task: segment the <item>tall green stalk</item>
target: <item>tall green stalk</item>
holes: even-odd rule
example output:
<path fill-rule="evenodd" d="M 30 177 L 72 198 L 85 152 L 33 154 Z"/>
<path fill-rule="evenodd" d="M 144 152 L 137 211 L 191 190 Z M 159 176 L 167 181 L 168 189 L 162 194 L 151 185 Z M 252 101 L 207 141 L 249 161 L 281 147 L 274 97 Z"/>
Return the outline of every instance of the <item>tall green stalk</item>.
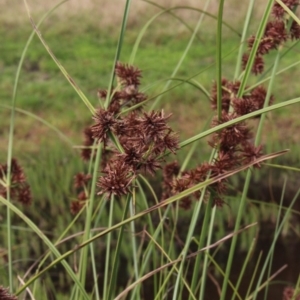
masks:
<path fill-rule="evenodd" d="M 207 205 L 207 208 L 206 213 L 209 213 L 210 219 L 211 219 L 208 233 L 206 246 L 209 246 L 211 242 L 213 232 L 213 228 L 215 221 L 216 205 L 211 209 L 213 201 L 212 196 Z M 204 252 L 205 255 L 204 258 L 202 273 L 202 279 L 201 283 L 199 296 L 199 300 L 204 299 L 205 288 L 206 286 L 206 281 L 208 265 L 209 253 L 209 249 Z"/>
<path fill-rule="evenodd" d="M 105 109 L 107 109 L 109 105 L 110 101 L 111 93 L 115 76 L 115 68 L 116 64 L 119 59 L 121 53 L 123 42 L 128 16 L 129 13 L 131 0 L 126 0 L 122 23 L 121 28 L 120 34 L 119 36 L 118 43 L 116 48 L 116 52 L 112 69 L 111 73 L 111 77 L 109 83 L 106 100 L 104 105 Z"/>
<path fill-rule="evenodd" d="M 112 233 L 111 232 L 107 235 L 106 242 L 106 246 L 105 265 L 104 275 L 103 290 L 103 299 L 108 299 L 108 294 L 109 292 L 108 287 L 109 281 L 110 265 L 111 242 Z M 109 215 L 109 220 L 107 226 L 109 228 L 111 227 L 113 222 L 114 204 L 114 196 L 111 196 L 110 202 Z"/>
<path fill-rule="evenodd" d="M 167 199 L 162 202 L 136 214 L 135 215 L 108 228 L 90 238 L 79 245 L 74 249 L 68 251 L 52 261 L 51 263 L 36 275 L 29 279 L 26 284 L 21 287 L 16 293 L 17 296 L 22 292 L 32 283 L 43 274 L 53 267 L 58 263 L 62 261 L 79 250 L 93 242 L 101 237 L 106 235 L 119 228 L 126 224 L 127 224 L 163 207 L 171 204 L 208 186 L 235 174 L 236 174 L 248 168 L 255 163 L 260 163 L 267 159 L 273 158 L 281 155 L 287 151 L 282 151 L 271 155 L 267 155 L 259 158 L 254 162 L 245 165 L 236 169 L 206 180 L 187 189 Z M 11 208 L 15 212 L 20 212 L 16 207 L 12 205 L 6 200 L 0 197 L 0 201 Z M 21 213 L 18 213 L 20 217 L 28 223 L 28 218 Z M 191 226 L 195 226 L 196 222 L 194 215 L 192 219 Z M 200 207 L 196 205 L 196 209 L 194 214 L 198 215 Z M 191 240 L 191 234 L 188 234 L 189 240 Z M 197 204 L 201 205 L 201 200 Z M 39 234 L 39 230 L 37 233 Z"/>
<path fill-rule="evenodd" d="M 218 12 L 217 31 L 216 50 L 216 70 L 217 76 L 216 74 L 217 80 L 217 110 L 218 120 L 220 120 L 222 115 L 222 28 L 223 14 L 224 0 L 220 0 Z"/>
<path fill-rule="evenodd" d="M 201 25 L 210 1 L 211 0 L 207 0 L 205 3 L 204 9 L 203 12 L 200 17 L 193 33 L 181 57 L 171 75 L 171 77 L 175 77 L 185 58 L 187 54 L 191 47 L 194 40 Z M 153 110 L 158 104 L 161 98 L 162 97 L 157 97 L 156 99 L 151 106 L 150 110 Z M 171 81 L 167 81 L 167 82 L 164 87 L 162 92 L 163 92 L 168 89 L 168 88 L 171 83 Z"/>
<path fill-rule="evenodd" d="M 131 233 L 132 254 L 133 259 L 134 275 L 135 279 L 137 280 L 139 276 L 138 256 L 137 249 L 136 237 L 135 230 L 135 223 L 134 221 L 130 223 Z M 135 206 L 134 200 L 133 200 L 135 196 L 135 190 L 134 188 L 132 199 L 131 197 L 130 206 L 130 216 L 134 216 L 135 214 L 135 209 L 134 204 Z"/>
<path fill-rule="evenodd" d="M 101 159 L 102 147 L 101 143 L 99 143 L 97 149 L 94 167 L 90 193 L 88 203 L 86 210 L 86 216 L 84 233 L 83 237 L 83 241 L 85 241 L 89 238 L 91 237 L 92 220 L 96 190 L 96 183 L 98 175 L 98 168 L 100 164 Z M 89 249 L 90 248 L 86 247 L 81 251 L 79 270 L 78 274 L 79 274 L 81 285 L 85 286 L 86 277 L 87 269 L 88 253 Z"/>
<path fill-rule="evenodd" d="M 203 201 L 204 194 L 202 190 L 201 197 L 201 198 L 196 204 L 194 210 L 189 228 L 184 246 L 183 250 L 181 252 L 182 259 L 177 275 L 172 299 L 175 300 L 179 299 L 179 295 L 178 294 L 181 278 L 183 273 L 183 269 L 185 261 L 192 238 L 196 224 L 197 221 L 199 216 Z"/>
<path fill-rule="evenodd" d="M 264 264 L 261 270 L 260 271 L 260 275 L 253 293 L 248 299 L 251 299 L 256 300 L 257 295 L 260 289 L 259 288 L 263 279 L 264 274 L 266 270 L 270 259 L 274 250 L 276 242 L 279 236 L 284 225 L 287 220 L 292 207 L 295 203 L 298 198 L 300 193 L 300 189 L 299 189 L 292 200 L 287 211 L 286 212 L 283 218 L 274 235 L 274 237 L 271 245 L 266 258 L 265 259 Z M 283 206 L 281 202 L 280 204 L 280 208 L 279 215 Z"/>
<path fill-rule="evenodd" d="M 239 208 L 238 214 L 236 219 L 235 224 L 234 230 L 237 231 L 239 229 L 240 225 L 244 212 L 246 202 L 247 198 L 247 195 L 252 174 L 250 168 L 247 172 L 242 195 Z M 228 257 L 228 261 L 226 267 L 225 276 L 223 281 L 221 299 L 219 300 L 224 300 L 226 296 L 227 286 L 228 282 L 236 246 L 237 240 L 237 235 L 232 240 L 230 250 Z M 268 106 L 273 85 L 278 64 L 279 63 L 280 55 L 277 55 L 276 61 L 274 66 L 272 75 L 270 81 L 264 105 L 264 109 Z M 259 34 L 262 35 L 264 29 L 266 24 L 267 16 L 269 15 L 272 5 L 272 1 L 269 1 L 264 17 L 259 29 Z M 261 115 L 259 126 L 256 135 L 255 143 L 256 147 L 259 143 L 260 139 L 265 118 L 264 114 Z M 249 61 L 247 67 L 250 74 L 250 68 Z M 258 36 L 256 40 L 260 41 L 261 36 Z M 240 93 L 243 89 L 241 87 L 239 91 Z"/>
<path fill-rule="evenodd" d="M 238 291 L 242 280 L 247 266 L 251 256 L 253 253 L 254 247 L 256 243 L 256 241 L 254 238 L 248 250 L 247 255 L 243 263 L 243 265 L 240 272 L 239 271 L 239 276 L 237 281 L 235 285 L 235 289 L 233 294 L 231 300 L 234 300 L 238 294 Z"/>
<path fill-rule="evenodd" d="M 111 274 L 108 290 L 108 295 L 107 299 L 112 299 L 114 294 L 114 291 L 116 286 L 117 274 L 119 266 L 120 254 L 121 247 L 123 239 L 125 226 L 122 226 L 120 229 L 117 241 L 116 249 L 115 252 L 112 265 Z M 125 220 L 127 215 L 130 204 L 130 196 L 128 195 L 126 200 L 125 207 L 123 213 L 122 220 Z"/>
<path fill-rule="evenodd" d="M 200 249 L 204 247 L 205 240 L 207 239 L 207 234 L 209 226 L 209 221 L 211 216 L 210 214 L 211 210 L 211 206 L 207 205 L 204 217 L 203 222 L 199 236 L 198 245 L 198 251 L 200 251 Z M 200 273 L 203 256 L 203 253 L 200 252 L 197 256 L 195 261 L 193 273 L 191 285 L 191 290 L 194 291 L 196 290 L 197 284 L 199 284 L 199 279 L 200 279 L 199 275 Z M 189 297 L 189 300 L 191 300 L 191 297 Z"/>
<path fill-rule="evenodd" d="M 10 193 L 11 179 L 11 165 L 13 146 L 14 131 L 15 113 L 16 102 L 18 86 L 20 76 L 22 67 L 25 57 L 26 53 L 31 42 L 36 32 L 33 30 L 28 39 L 22 52 L 20 60 L 17 69 L 14 83 L 13 92 L 11 103 L 11 109 L 10 124 L 8 144 L 7 163 L 7 199 L 9 202 L 11 197 Z M 11 225 L 11 212 L 8 206 L 7 208 L 7 248 L 8 266 L 9 288 L 10 292 L 13 293 L 13 280 L 12 257 L 12 238 L 11 234 L 12 230 Z M 37 24 L 37 29 L 48 16 L 67 0 L 63 0 L 46 13 Z"/>
<path fill-rule="evenodd" d="M 280 226 L 281 212 L 282 210 L 284 197 L 286 189 L 287 178 L 285 178 L 282 190 L 281 197 L 280 201 L 279 208 L 277 215 L 275 227 L 275 235 L 277 231 L 278 233 L 279 224 Z M 274 260 L 274 251 L 271 252 L 270 262 L 268 267 L 267 278 L 271 277 L 273 258 Z M 267 300 L 269 288 L 269 285 L 267 285 L 264 294 L 264 300 Z"/>
<path fill-rule="evenodd" d="M 242 60 L 243 52 L 245 47 L 244 46 L 245 40 L 246 42 L 246 37 L 248 30 L 252 12 L 253 12 L 253 8 L 254 6 L 255 0 L 250 0 L 249 3 L 248 9 L 247 10 L 247 14 L 245 20 L 244 27 L 243 25 L 243 30 L 241 38 L 241 43 L 239 49 L 238 55 L 237 58 L 237 62 L 234 77 L 235 81 L 237 79 L 240 73 Z"/>

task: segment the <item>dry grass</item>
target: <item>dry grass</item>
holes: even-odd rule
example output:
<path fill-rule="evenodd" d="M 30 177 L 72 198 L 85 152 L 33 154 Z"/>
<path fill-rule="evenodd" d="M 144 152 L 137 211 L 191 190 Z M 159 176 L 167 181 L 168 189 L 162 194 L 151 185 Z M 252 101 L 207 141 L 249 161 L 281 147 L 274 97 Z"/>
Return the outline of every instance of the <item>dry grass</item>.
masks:
<path fill-rule="evenodd" d="M 126 0 L 69 0 L 60 6 L 54 14 L 66 21 L 71 16 L 87 13 L 92 18 L 102 26 L 114 26 L 116 23 L 119 27 L 119 21 L 122 17 Z M 27 20 L 27 16 L 23 0 L 0 0 L 0 20 L 11 23 L 12 22 L 19 23 Z M 234 26 L 243 20 L 248 6 L 248 1 L 230 0 L 225 1 L 224 18 Z M 141 0 L 132 0 L 130 13 L 129 24 L 136 24 L 144 20 L 144 17 L 159 11 L 159 10 L 149 3 Z M 164 7 L 185 6 L 194 7 L 198 9 L 202 9 L 207 1 L 191 0 L 177 0 L 153 0 L 153 2 Z M 53 7 L 58 1 L 53 2 L 46 0 L 27 0 L 33 16 L 38 17 Z M 199 13 L 186 9 L 176 10 L 177 14 L 189 21 L 197 20 Z M 215 15 L 217 14 L 219 0 L 211 0 L 209 8 L 209 12 Z M 259 1 L 255 7 L 255 14 L 258 18 L 261 15 L 265 5 L 265 1 Z"/>

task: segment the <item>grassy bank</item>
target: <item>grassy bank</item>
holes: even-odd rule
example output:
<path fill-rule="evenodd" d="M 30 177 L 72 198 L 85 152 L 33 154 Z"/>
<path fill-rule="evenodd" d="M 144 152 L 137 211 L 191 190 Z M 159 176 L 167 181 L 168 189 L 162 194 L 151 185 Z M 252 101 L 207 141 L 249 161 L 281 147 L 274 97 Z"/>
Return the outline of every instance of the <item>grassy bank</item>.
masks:
<path fill-rule="evenodd" d="M 97 90 L 107 86 L 112 66 L 119 28 L 119 18 L 114 27 L 110 23 L 100 26 L 95 15 L 87 16 L 90 8 L 88 4 L 84 12 L 64 17 L 57 15 L 51 16 L 41 28 L 43 36 L 59 60 L 94 105 L 98 104 Z M 67 83 L 53 61 L 47 54 L 42 44 L 35 37 L 28 50 L 22 70 L 17 98 L 17 107 L 35 114 L 56 126 L 77 144 L 81 139 L 80 129 L 91 122 L 91 117 L 74 91 Z M 193 21 L 186 20 L 188 28 L 172 16 L 165 14 L 148 27 L 139 45 L 134 61 L 143 71 L 142 85 L 151 98 L 158 95 L 166 81 L 171 75 L 184 50 L 191 35 L 190 29 L 194 26 L 195 12 L 190 12 Z M 160 105 L 169 111 L 172 106 L 174 126 L 185 139 L 200 131 L 205 124 L 210 113 L 209 100 L 197 86 L 192 86 L 188 83 L 183 83 L 164 96 Z M 2 39 L 0 64 L 2 71 L 2 79 L 0 83 L 0 96 L 2 105 L 10 106 L 13 85 L 16 69 L 22 50 L 31 31 L 31 26 L 24 11 L 20 16 L 21 20 L 0 16 L 1 27 L 0 32 Z M 175 77 L 184 80 L 195 75 L 194 83 L 200 85 L 209 92 L 215 73 L 215 37 L 211 29 L 207 31 L 201 29 Z M 31 117 L 17 114 L 17 149 L 20 141 L 23 150 L 26 144 L 38 143 L 41 137 L 49 132 Z M 227 30 L 223 39 L 223 55 L 226 56 L 222 69 L 224 77 L 232 76 L 240 38 L 237 33 Z M 277 101 L 282 101 L 282 91 L 284 90 L 285 99 L 289 99 L 300 93 L 296 78 L 297 67 L 277 77 L 274 91 Z M 129 22 L 129 28 L 126 33 L 121 56 L 121 61 L 125 62 L 129 60 L 141 29 L 145 24 L 142 12 L 138 16 L 134 13 L 135 5 L 133 5 L 133 25 Z M 295 110 L 288 108 L 279 112 L 280 118 L 274 117 L 269 123 L 268 136 L 271 130 L 283 131 L 292 124 L 292 131 L 294 127 L 293 142 L 297 143 L 299 138 L 297 132 L 300 125 Z M 300 54 L 296 47 L 285 56 L 280 68 L 288 66 L 300 58 Z M 1 128 L 7 128 L 9 111 L 1 106 Z M 6 130 L 3 129 L 1 148 L 4 152 L 7 139 Z M 9 7 L 10 13 L 24 8 L 15 4 Z M 32 9 L 40 12 L 43 6 L 32 5 Z M 144 3 L 139 9 L 143 12 L 146 6 L 153 7 Z M 214 26 L 216 22 L 207 16 L 210 23 Z M 238 23 L 234 21 L 232 27 L 239 28 Z M 65 11 L 64 5 L 56 11 Z M 286 138 L 282 133 L 277 138 Z M 290 116 L 287 124 L 285 116 Z M 177 80 L 170 86 L 178 84 Z M 28 146 L 28 150 L 32 150 L 32 146 Z M 273 59 L 271 54 L 270 65 Z M 28 143 L 21 142 L 26 139 Z"/>

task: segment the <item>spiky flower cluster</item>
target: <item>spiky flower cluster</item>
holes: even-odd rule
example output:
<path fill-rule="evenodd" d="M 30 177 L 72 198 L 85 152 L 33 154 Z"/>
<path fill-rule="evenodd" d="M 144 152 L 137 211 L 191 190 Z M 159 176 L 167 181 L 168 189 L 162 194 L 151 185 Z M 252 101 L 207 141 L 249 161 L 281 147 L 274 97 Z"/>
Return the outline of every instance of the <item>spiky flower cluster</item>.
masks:
<path fill-rule="evenodd" d="M 282 7 L 282 6 L 275 1 L 272 10 L 272 14 L 274 19 L 269 21 L 266 26 L 264 34 L 260 40 L 258 48 L 252 68 L 252 71 L 255 75 L 260 74 L 264 71 L 264 61 L 263 56 L 273 49 L 278 49 L 279 46 L 284 43 L 288 40 L 295 40 L 300 39 L 300 27 L 298 23 L 294 20 L 290 25 L 288 18 L 286 18 L 286 11 Z M 299 0 L 284 0 L 282 1 L 289 9 L 293 10 L 298 4 Z M 249 52 L 251 50 L 256 39 L 256 36 L 251 36 L 248 40 Z M 247 64 L 249 58 L 249 54 L 245 53 L 242 60 L 243 66 L 245 68 Z"/>
<path fill-rule="evenodd" d="M 131 66 L 117 63 L 115 73 L 119 84 L 117 88 L 113 89 L 110 95 L 110 103 L 107 108 L 98 108 L 93 117 L 95 124 L 85 130 L 85 146 L 89 147 L 100 142 L 103 143 L 101 175 L 98 180 L 97 184 L 100 189 L 99 194 L 114 195 L 118 197 L 129 193 L 135 178 L 141 172 L 154 175 L 156 171 L 162 167 L 163 158 L 166 151 L 175 153 L 178 148 L 178 137 L 167 124 L 170 115 L 165 115 L 164 111 L 143 112 L 140 108 L 136 109 L 132 108 L 128 114 L 123 114 L 122 107 L 129 107 L 147 99 L 146 95 L 139 92 L 141 71 Z M 194 169 L 180 173 L 180 165 L 176 162 L 168 164 L 163 168 L 163 188 L 162 201 L 201 182 L 205 181 L 208 176 L 214 177 L 246 164 L 255 162 L 262 154 L 262 146 L 255 147 L 251 142 L 252 135 L 250 130 L 245 122 L 239 122 L 215 133 L 208 144 L 217 150 L 215 159 L 210 163 L 205 162 Z M 263 108 L 267 94 L 263 86 L 256 87 L 240 96 L 237 95 L 241 84 L 238 80 L 233 82 L 222 79 L 222 113 L 219 118 L 215 117 L 212 122 L 212 127 L 225 123 L 241 116 Z M 209 187 L 204 196 L 205 200 L 211 196 L 216 206 L 223 206 L 223 196 L 227 191 L 227 181 L 223 179 Z M 190 207 L 194 198 L 199 199 L 202 192 L 198 191 L 180 201 L 179 205 L 186 209 Z M 81 198 L 73 203 L 72 209 L 74 213 L 81 209 L 87 196 L 81 190 Z M 211 93 L 211 101 L 213 110 L 217 108 L 217 87 L 214 83 Z M 76 176 L 77 187 L 87 184 L 87 179 L 83 173 Z M 86 160 L 91 158 L 92 149 L 88 148 L 82 151 L 82 157 Z M 103 99 L 107 98 L 108 92 L 101 89 L 98 94 Z M 273 102 L 273 96 L 271 96 L 269 103 Z M 255 167 L 261 167 L 257 163 Z"/>
<path fill-rule="evenodd" d="M 77 214 L 82 208 L 85 204 L 85 202 L 88 198 L 88 185 L 92 177 L 90 174 L 79 173 L 74 176 L 74 188 L 76 189 L 77 193 L 77 200 L 72 201 L 70 209 L 72 214 Z"/>
<path fill-rule="evenodd" d="M 188 171 L 185 171 L 179 174 L 180 166 L 176 161 L 172 163 L 168 164 L 164 167 L 163 172 L 163 188 L 162 201 L 187 189 L 205 180 L 207 175 L 210 168 L 210 164 L 204 162 L 196 168 Z M 185 209 L 189 209 L 191 207 L 193 199 L 199 199 L 201 192 L 196 192 L 191 196 L 187 196 L 180 200 L 179 206 Z"/>
<path fill-rule="evenodd" d="M 295 289 L 292 287 L 285 287 L 283 293 L 283 298 L 281 299 L 286 300 L 292 300 L 292 299 L 296 300 L 300 300 L 300 293 L 295 293 Z"/>
<path fill-rule="evenodd" d="M 88 128 L 85 128 L 83 133 L 84 135 L 84 147 L 81 151 L 81 156 L 84 161 L 89 161 L 92 155 L 92 151 L 91 147 L 93 146 L 94 142 L 93 133 L 90 127 L 86 127 Z"/>
<path fill-rule="evenodd" d="M 16 159 L 12 159 L 11 162 L 10 186 L 10 198 L 25 205 L 29 205 L 32 201 L 30 187 L 28 184 L 22 168 L 18 163 Z M 7 198 L 8 168 L 7 164 L 0 164 L 0 194 L 3 198 Z"/>
<path fill-rule="evenodd" d="M 262 146 L 255 147 L 251 142 L 252 136 L 251 131 L 245 122 L 239 122 L 215 133 L 209 142 L 209 145 L 217 150 L 217 155 L 214 160 L 210 163 L 205 162 L 194 169 L 179 174 L 180 167 L 177 162 L 168 165 L 164 168 L 163 179 L 163 187 L 164 191 L 162 200 L 185 190 L 193 186 L 206 180 L 207 176 L 214 177 L 220 175 L 237 167 L 253 162 L 262 155 Z M 266 96 L 266 91 L 262 86 L 258 86 L 248 93 L 241 97 L 237 96 L 240 85 L 240 81 L 231 82 L 223 78 L 222 83 L 222 114 L 220 118 L 215 117 L 212 122 L 212 127 L 228 122 L 240 116 L 244 115 L 262 108 L 264 104 Z M 227 184 L 226 180 L 222 180 L 210 186 L 209 190 L 204 196 L 205 199 L 212 195 L 214 204 L 221 207 L 224 203 L 223 199 L 224 195 L 227 191 Z M 179 205 L 186 209 L 190 208 L 194 198 L 199 199 L 201 194 L 199 191 L 191 196 L 186 197 L 180 201 Z M 215 83 L 212 88 L 211 99 L 213 109 L 217 109 L 217 88 Z M 255 167 L 261 167 L 257 163 Z M 273 95 L 270 101 L 273 102 Z"/>
<path fill-rule="evenodd" d="M 4 286 L 0 286 L 0 299 L 3 300 L 17 300 L 17 296 L 13 295 L 10 292 L 9 294 L 9 289 L 7 288 L 2 287 Z"/>
<path fill-rule="evenodd" d="M 272 11 L 272 15 L 277 19 L 284 19 L 284 18 L 287 14 L 287 13 L 281 5 L 275 1 L 273 5 Z M 282 2 L 291 10 L 293 10 L 299 3 L 299 1 L 297 0 L 283 0 Z"/>
<path fill-rule="evenodd" d="M 106 108 L 98 108 L 93 118 L 95 124 L 85 130 L 85 146 L 90 147 L 92 144 L 102 142 L 104 146 L 103 152 L 104 158 L 104 165 L 102 160 L 102 176 L 99 177 L 97 185 L 100 189 L 99 194 L 105 193 L 109 196 L 113 195 L 120 196 L 129 193 L 131 185 L 135 177 L 141 172 L 154 175 L 157 170 L 160 169 L 165 151 L 175 152 L 178 148 L 178 139 L 176 135 L 167 124 L 167 122 L 171 115 L 166 115 L 163 110 L 159 111 L 144 112 L 141 110 L 142 104 L 136 108 L 132 108 L 128 114 L 123 114 L 122 109 L 127 108 L 140 103 L 147 99 L 147 96 L 139 91 L 141 71 L 135 67 L 120 63 L 117 63 L 115 69 L 118 85 L 110 94 L 109 106 Z M 91 152 L 91 148 L 86 148 L 81 152 L 82 157 L 86 160 L 90 158 Z M 106 99 L 108 94 L 108 90 L 99 90 L 98 94 L 102 99 Z"/>
<path fill-rule="evenodd" d="M 222 82 L 222 111 L 226 113 L 233 111 L 237 116 L 241 116 L 255 111 L 263 108 L 267 93 L 266 89 L 261 85 L 254 88 L 240 97 L 238 97 L 238 93 L 240 86 L 240 81 L 229 81 L 223 77 Z M 213 110 L 217 109 L 217 88 L 216 83 L 214 83 L 211 92 L 211 104 Z M 270 104 L 274 102 L 274 98 L 271 94 L 269 102 Z"/>

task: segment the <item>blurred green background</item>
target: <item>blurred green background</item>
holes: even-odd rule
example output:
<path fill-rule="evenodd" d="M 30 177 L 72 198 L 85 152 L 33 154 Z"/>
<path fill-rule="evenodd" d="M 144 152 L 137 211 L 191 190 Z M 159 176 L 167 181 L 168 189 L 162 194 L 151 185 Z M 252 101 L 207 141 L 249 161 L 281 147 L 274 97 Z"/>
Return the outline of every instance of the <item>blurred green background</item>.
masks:
<path fill-rule="evenodd" d="M 125 1 L 84 1 L 85 2 L 71 0 L 61 5 L 42 25 L 40 29 L 44 38 L 56 56 L 92 103 L 97 106 L 97 89 L 107 87 L 115 53 Z M 65 79 L 36 36 L 34 37 L 25 58 L 17 94 L 17 107 L 34 113 L 57 127 L 76 144 L 82 140 L 81 129 L 92 122 L 90 113 Z M 200 12 L 185 8 L 172 10 L 185 24 L 168 13 L 162 14 L 147 28 L 138 48 L 134 62 L 143 72 L 142 86 L 150 97 L 157 95 L 162 89 L 166 79 L 170 77 L 186 47 L 191 35 L 190 29 L 195 27 Z M 0 100 L 1 105 L 10 105 L 15 74 L 21 53 L 32 30 L 23 1 L 1 1 L 0 22 L 1 43 L 0 48 Z M 199 89 L 185 83 L 164 95 L 160 104 L 168 112 L 172 112 L 174 126 L 180 133 L 181 138 L 187 138 L 201 131 L 211 115 L 209 100 Z M 197 35 L 176 76 L 177 78 L 186 79 L 200 72 L 194 79 L 209 92 L 215 76 L 215 39 L 216 21 L 207 15 Z M 226 1 L 224 21 L 234 28 L 236 33 L 224 26 L 223 50 L 225 58 L 223 64 L 223 76 L 232 80 L 235 69 L 237 52 L 241 37 L 236 32 L 241 33 L 246 6 L 233 1 Z M 17 114 L 14 152 L 38 151 L 42 142 L 58 143 L 47 127 L 28 116 Z M 299 139 L 299 127 L 298 108 L 292 107 L 269 115 L 265 130 L 266 135 L 271 139 L 274 147 L 276 143 L 296 144 Z M 154 5 L 143 1 L 132 1 L 127 30 L 121 56 L 122 63 L 128 61 L 137 37 L 148 20 L 161 10 Z M 300 95 L 297 77 L 297 66 L 276 77 L 274 94 L 277 103 Z M 1 106 L 0 114 L 1 136 L 0 150 L 2 159 L 6 157 L 9 111 Z M 28 1 L 31 12 L 36 23 L 51 6 L 47 1 Z M 299 47 L 295 47 L 281 60 L 280 69 L 293 63 L 300 59 Z M 255 33 L 263 6 L 256 5 L 249 35 Z M 181 2 L 164 0 L 155 3 L 161 6 L 173 6 Z M 193 6 L 197 8 L 198 1 L 186 1 L 185 6 Z M 208 11 L 216 15 L 217 6 L 212 4 Z M 266 68 L 270 67 L 274 53 L 267 57 L 270 63 Z M 288 128 L 289 134 L 285 134 Z"/>

